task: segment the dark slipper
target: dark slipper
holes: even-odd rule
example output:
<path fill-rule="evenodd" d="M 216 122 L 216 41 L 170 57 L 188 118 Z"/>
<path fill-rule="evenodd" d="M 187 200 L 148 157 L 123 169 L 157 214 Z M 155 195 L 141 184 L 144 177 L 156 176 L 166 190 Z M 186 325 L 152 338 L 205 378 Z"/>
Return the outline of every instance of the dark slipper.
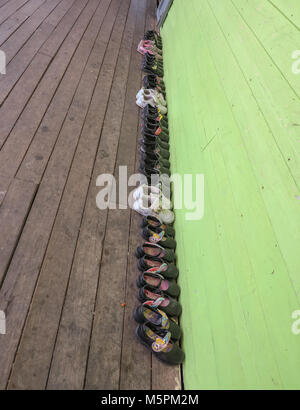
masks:
<path fill-rule="evenodd" d="M 135 321 L 141 324 L 149 322 L 158 330 L 163 329 L 161 330 L 166 330 L 171 332 L 171 338 L 176 341 L 180 339 L 181 335 L 181 330 L 177 323 L 173 320 L 168 317 L 165 312 L 162 311 L 157 308 L 147 304 L 147 303 L 136 307 L 133 314 Z"/>
<path fill-rule="evenodd" d="M 145 76 L 149 82 L 156 86 L 157 85 L 158 85 L 163 88 L 165 89 L 166 88 L 163 79 L 161 79 L 155 75 L 153 74 L 149 74 Z"/>
<path fill-rule="evenodd" d="M 161 146 L 158 141 L 156 142 L 149 141 L 149 140 L 145 138 L 141 138 L 139 141 L 140 146 L 144 149 L 141 149 L 145 152 L 152 152 L 157 153 L 163 157 L 165 159 L 169 159 L 170 155 L 169 149 Z"/>
<path fill-rule="evenodd" d="M 142 61 L 142 67 L 145 67 L 151 70 L 152 72 L 153 73 L 160 77 L 164 77 L 163 76 L 164 71 L 162 65 L 155 59 L 146 58 L 148 57 L 146 56 L 145 55 Z"/>
<path fill-rule="evenodd" d="M 159 170 L 142 168 L 140 166 L 140 172 L 146 177 L 148 185 L 155 186 L 161 184 L 163 192 L 168 192 L 170 188 L 169 177 L 167 174 L 161 174 Z"/>
<path fill-rule="evenodd" d="M 153 118 L 148 118 L 147 116 L 142 118 L 142 128 L 145 127 L 149 127 L 147 128 L 152 129 L 154 128 L 155 130 L 160 126 L 160 122 L 157 119 Z"/>
<path fill-rule="evenodd" d="M 142 111 L 142 115 L 143 117 L 148 116 L 153 116 L 157 117 L 158 115 L 158 111 L 157 107 L 154 107 L 150 105 L 146 105 L 143 109 Z"/>
<path fill-rule="evenodd" d="M 158 164 L 154 166 L 152 166 L 143 162 L 141 162 L 140 167 L 140 172 L 147 176 L 150 175 L 159 173 L 160 174 L 165 174 L 169 176 L 171 175 L 170 169 L 162 167 Z"/>
<path fill-rule="evenodd" d="M 149 160 L 146 158 L 141 158 L 140 164 L 140 168 L 143 169 L 143 168 L 150 169 L 156 169 L 163 173 L 165 173 L 170 176 L 170 166 L 164 164 L 164 160 L 161 160 L 153 162 L 154 161 Z"/>
<path fill-rule="evenodd" d="M 158 146 L 163 149 L 166 150 L 168 150 L 169 152 L 170 147 L 169 143 L 163 141 L 159 139 L 158 140 Z"/>
<path fill-rule="evenodd" d="M 163 94 L 164 98 L 166 98 L 166 92 L 164 88 L 162 88 L 158 85 L 155 86 L 147 81 L 147 79 L 144 79 L 143 82 L 143 88 L 148 89 L 154 89 L 158 91 L 159 93 Z"/>
<path fill-rule="evenodd" d="M 163 127 L 168 128 L 168 120 L 166 118 L 162 117 L 160 120 L 160 123 Z"/>
<path fill-rule="evenodd" d="M 161 127 L 159 126 L 151 126 L 148 124 L 144 124 L 142 131 L 143 131 L 151 135 L 153 135 L 157 137 L 162 141 L 166 142 L 167 144 L 169 141 L 169 134 L 163 131 Z"/>
<path fill-rule="evenodd" d="M 170 162 L 167 160 L 161 159 L 154 161 L 150 158 L 149 159 L 146 155 L 142 155 L 141 157 L 141 161 L 144 162 L 147 168 L 156 168 L 158 165 L 160 169 L 163 168 L 170 169 Z"/>
<path fill-rule="evenodd" d="M 153 107 L 150 105 L 145 105 L 147 106 L 143 108 L 142 114 L 142 118 L 145 119 L 150 119 L 158 121 L 162 124 L 167 128 L 168 128 L 168 118 L 167 114 L 162 115 L 158 110 L 157 107 Z"/>
<path fill-rule="evenodd" d="M 155 135 L 155 132 L 151 130 L 147 129 L 143 129 L 142 132 L 142 138 L 143 138 L 154 145 L 154 144 L 158 144 L 161 145 L 162 148 L 168 150 L 170 149 L 170 146 L 168 142 L 169 141 L 169 137 L 164 135 L 160 136 Z"/>
<path fill-rule="evenodd" d="M 164 75 L 164 71 L 159 68 L 158 67 L 158 66 L 154 64 L 155 65 L 150 65 L 146 63 L 143 63 L 142 66 L 142 70 L 146 73 L 152 73 L 156 74 L 160 77 L 163 77 Z"/>
<path fill-rule="evenodd" d="M 146 153 L 141 152 L 141 160 L 142 160 L 149 164 L 153 164 L 154 165 L 158 163 L 162 166 L 166 168 L 170 168 L 170 161 L 160 157 L 159 155 L 152 152 L 153 153 L 144 154 Z"/>
<path fill-rule="evenodd" d="M 149 148 L 152 150 L 156 150 L 156 148 L 160 148 L 161 149 L 169 152 L 170 146 L 168 143 L 162 141 L 157 137 L 153 137 L 153 135 L 148 135 L 150 134 L 143 133 L 143 136 L 140 141 L 140 144 L 148 144 Z M 156 140 L 153 139 L 156 138 Z"/>
<path fill-rule="evenodd" d="M 159 140 L 166 143 L 169 143 L 169 135 L 163 132 L 159 132 L 159 133 L 155 135 L 158 135 Z"/>
<path fill-rule="evenodd" d="M 147 117 L 143 117 L 142 128 L 148 128 L 149 130 L 149 131 L 153 132 L 157 135 L 159 135 L 161 133 L 163 133 L 169 136 L 169 132 L 167 127 L 163 126 L 160 121 L 156 118 L 149 118 L 146 116 Z"/>
<path fill-rule="evenodd" d="M 141 136 L 142 140 L 149 144 L 151 144 L 153 150 L 158 144 L 158 137 L 153 134 L 146 131 L 142 130 Z"/>
<path fill-rule="evenodd" d="M 174 251 L 170 249 L 167 249 L 157 244 L 149 242 L 147 242 L 137 248 L 136 254 L 137 258 L 141 258 L 145 256 L 145 255 L 158 258 L 163 259 L 168 262 L 174 262 L 176 258 L 175 255 Z"/>
<path fill-rule="evenodd" d="M 163 70 L 164 67 L 163 60 L 155 58 L 157 57 L 153 55 L 148 54 L 150 53 L 145 53 L 147 54 L 144 54 L 144 63 L 151 65 L 154 65 L 158 67 L 159 69 Z"/>
<path fill-rule="evenodd" d="M 145 34 L 145 39 L 151 39 L 153 41 L 156 39 L 160 41 L 162 41 L 162 39 L 160 35 L 158 34 L 156 30 L 148 30 Z"/>
<path fill-rule="evenodd" d="M 171 339 L 171 332 L 164 330 L 157 330 L 152 324 L 148 323 L 139 325 L 136 329 L 136 335 L 139 341 L 149 349 L 150 349 L 156 358 L 170 365 L 176 365 L 181 364 L 184 360 L 185 356 L 184 352 L 180 349 L 178 345 L 174 343 Z"/>
<path fill-rule="evenodd" d="M 143 84 L 149 84 L 151 88 L 155 89 L 155 88 L 159 87 L 164 93 L 166 90 L 165 85 L 163 81 L 164 80 L 158 81 L 157 75 L 153 75 L 147 74 L 149 75 L 145 75 L 143 79 Z"/>
<path fill-rule="evenodd" d="M 158 170 L 152 169 L 148 169 L 140 167 L 139 168 L 140 173 L 144 175 L 147 179 L 148 184 L 151 185 L 155 185 L 153 181 L 154 181 L 154 178 L 159 178 L 160 176 L 160 174 Z"/>
<path fill-rule="evenodd" d="M 174 282 L 171 282 L 164 278 L 161 274 L 155 273 L 153 273 L 149 271 L 144 271 L 146 272 L 141 273 L 138 278 L 137 281 L 137 286 L 140 288 L 144 286 L 148 286 L 150 289 L 150 287 L 155 291 L 156 289 L 162 291 L 166 294 L 174 298 L 178 297 L 180 293 L 180 289 L 178 285 Z"/>
<path fill-rule="evenodd" d="M 165 293 L 159 290 L 155 290 L 147 285 L 139 289 L 138 296 L 139 301 L 142 303 L 149 301 L 155 301 L 159 298 L 161 302 L 159 306 L 159 309 L 165 312 L 168 316 L 175 317 L 179 317 L 182 311 L 182 308 L 179 302 L 165 294 Z"/>
<path fill-rule="evenodd" d="M 176 241 L 172 237 L 168 237 L 165 232 L 162 228 L 153 228 L 145 227 L 142 232 L 142 235 L 145 240 L 149 242 L 157 244 L 166 248 L 172 249 L 176 249 Z"/>
<path fill-rule="evenodd" d="M 155 134 L 158 135 L 162 134 L 169 137 L 169 132 L 168 128 L 160 124 L 158 128 L 156 129 Z"/>
<path fill-rule="evenodd" d="M 160 220 L 157 218 L 153 216 L 146 216 L 148 217 L 144 217 L 142 223 L 141 222 L 141 227 L 143 228 L 147 227 L 147 226 L 151 228 L 151 229 L 160 228 L 165 231 L 168 236 L 170 237 L 174 237 L 175 235 L 175 230 L 172 226 L 164 224 L 162 224 Z"/>
<path fill-rule="evenodd" d="M 153 151 L 153 145 L 150 144 L 142 139 L 140 141 L 140 151 L 148 155 L 152 153 L 157 154 L 161 157 L 168 160 L 170 157 L 170 153 L 169 151 L 159 147 L 158 145 L 155 146 Z"/>
<path fill-rule="evenodd" d="M 171 263 L 166 263 L 163 259 L 155 257 L 153 257 L 145 255 L 144 257 L 139 259 L 138 264 L 138 269 L 142 272 L 151 270 L 151 272 L 158 273 L 159 273 L 167 279 L 175 279 L 177 278 L 179 273 L 178 269 L 175 264 Z"/>
<path fill-rule="evenodd" d="M 168 143 L 169 141 L 169 134 L 164 131 L 163 131 L 162 127 L 158 126 L 159 127 L 151 127 L 148 125 L 146 126 L 144 126 L 143 130 L 148 133 L 157 136 L 160 140 L 165 142 Z"/>

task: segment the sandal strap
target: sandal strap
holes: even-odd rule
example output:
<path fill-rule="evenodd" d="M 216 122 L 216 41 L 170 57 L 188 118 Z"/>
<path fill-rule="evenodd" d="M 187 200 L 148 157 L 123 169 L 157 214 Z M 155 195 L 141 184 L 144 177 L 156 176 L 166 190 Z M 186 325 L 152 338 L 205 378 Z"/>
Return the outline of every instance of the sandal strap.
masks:
<path fill-rule="evenodd" d="M 161 305 L 160 304 L 166 299 L 162 297 L 160 297 L 154 300 L 150 299 L 144 302 L 143 304 L 144 306 L 148 306 L 154 308 L 154 309 L 159 308 L 157 307 Z"/>
<path fill-rule="evenodd" d="M 158 353 L 165 349 L 168 345 L 170 341 L 171 337 L 171 333 L 169 332 L 167 332 L 164 338 L 162 338 L 158 336 L 155 341 L 155 342 L 152 343 L 152 349 L 154 352 Z"/>
<path fill-rule="evenodd" d="M 156 307 L 155 307 L 152 305 L 156 302 L 154 301 L 147 301 L 143 303 L 142 306 L 148 309 L 149 309 L 155 313 L 160 316 L 160 321 L 161 319 L 160 327 L 161 325 L 162 329 L 169 329 L 169 319 L 166 313 Z M 145 316 L 144 317 L 147 319 Z"/>
<path fill-rule="evenodd" d="M 149 242 L 145 242 L 142 246 L 143 250 L 145 246 L 146 247 L 149 247 L 153 249 L 159 249 L 161 250 L 160 254 L 155 257 L 157 257 L 162 258 L 165 254 L 166 253 L 165 249 L 161 246 L 155 243 Z"/>
<path fill-rule="evenodd" d="M 165 272 L 168 268 L 168 264 L 164 262 L 159 266 L 157 267 L 153 267 L 146 270 L 149 272 L 154 273 L 158 273 Z"/>
<path fill-rule="evenodd" d="M 147 271 L 143 273 L 143 281 L 149 286 L 153 287 L 155 289 L 159 289 L 163 281 L 164 280 L 165 280 L 163 276 L 158 273 L 147 272 Z M 145 275 L 151 276 L 151 277 L 159 279 L 159 283 L 158 286 L 154 286 L 147 283 L 147 282 L 144 278 Z"/>
<path fill-rule="evenodd" d="M 165 234 L 166 233 L 162 230 L 159 232 L 151 231 L 149 228 L 148 230 L 150 235 L 149 237 L 149 241 L 152 243 L 157 244 L 157 242 L 159 242 L 164 238 Z"/>
<path fill-rule="evenodd" d="M 146 299 L 151 301 L 156 302 L 159 298 L 159 302 L 158 306 L 166 299 L 162 291 L 158 289 L 155 292 L 155 293 L 150 289 L 148 289 L 152 287 L 148 285 L 145 285 L 143 288 L 143 292 Z M 146 293 L 147 290 L 153 293 L 158 297 L 154 299 L 149 298 Z"/>

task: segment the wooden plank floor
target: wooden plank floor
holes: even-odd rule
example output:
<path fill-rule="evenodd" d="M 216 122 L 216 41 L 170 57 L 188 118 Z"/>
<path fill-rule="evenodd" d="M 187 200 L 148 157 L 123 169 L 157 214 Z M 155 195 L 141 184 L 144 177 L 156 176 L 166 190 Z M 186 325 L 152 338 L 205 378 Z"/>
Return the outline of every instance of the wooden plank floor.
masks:
<path fill-rule="evenodd" d="M 137 44 L 146 29 L 155 25 L 155 0 L 0 0 L 0 47 L 7 55 L 7 74 L 0 76 L 0 310 L 5 310 L 7 321 L 7 335 L 0 335 L 0 389 L 181 389 L 180 369 L 167 367 L 157 362 L 145 348 L 135 341 L 132 311 L 137 302 L 135 280 L 138 273 L 133 252 L 140 240 L 139 231 L 140 217 L 129 210 L 101 211 L 96 208 L 96 177 L 103 173 L 118 174 L 119 165 L 127 165 L 129 175 L 136 170 L 139 112 L 135 104 L 135 95 L 141 84 L 140 56 L 136 51 Z"/>

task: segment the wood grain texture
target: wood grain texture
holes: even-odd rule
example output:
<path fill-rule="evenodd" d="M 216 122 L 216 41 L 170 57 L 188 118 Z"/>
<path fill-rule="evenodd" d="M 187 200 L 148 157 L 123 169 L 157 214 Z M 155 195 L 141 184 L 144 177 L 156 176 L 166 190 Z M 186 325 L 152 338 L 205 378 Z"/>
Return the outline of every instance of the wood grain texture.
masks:
<path fill-rule="evenodd" d="M 136 342 L 135 333 L 136 324 L 133 318 L 133 311 L 137 304 L 137 293 L 136 280 L 138 272 L 135 254 L 135 250 L 141 239 L 139 235 L 140 226 L 140 216 L 134 213 L 126 211 L 126 214 L 122 213 L 123 221 L 127 227 L 129 219 L 129 229 L 127 245 L 127 255 L 124 264 L 124 269 L 126 269 L 126 280 L 124 294 L 124 301 L 125 305 L 124 309 L 122 342 L 121 349 L 120 389 L 129 390 L 134 390 L 151 389 L 151 354 L 142 346 Z M 132 51 L 130 72 L 128 80 L 127 93 L 117 160 L 120 165 L 126 163 L 129 165 L 128 170 L 129 175 L 134 172 L 138 172 L 138 155 L 131 155 L 136 151 L 139 134 L 139 111 L 134 102 L 135 98 L 135 90 L 139 89 L 141 84 L 140 65 L 141 58 L 136 52 L 136 48 L 134 44 Z M 146 19 L 137 21 L 135 38 L 140 38 L 147 25 L 146 22 L 152 5 L 149 1 L 141 6 L 147 10 Z"/>
<path fill-rule="evenodd" d="M 11 181 L 10 178 L 5 177 L 0 175 L 0 207 L 7 193 L 7 191 Z"/>
<path fill-rule="evenodd" d="M 2 24 L 6 20 L 12 15 L 20 9 L 24 4 L 28 2 L 28 0 L 11 0 L 2 6 L 0 10 L 0 24 Z"/>
<path fill-rule="evenodd" d="M 136 169 L 139 110 L 135 103 L 135 95 L 141 84 L 140 56 L 135 50 L 146 29 L 155 26 L 155 2 L 147 0 L 65 0 L 34 1 L 0 0 L 0 29 L 1 49 L 7 53 L 7 75 L 0 78 L 0 230 L 0 309 L 6 312 L 8 332 L 4 339 L 0 337 L 0 389 L 99 389 L 108 388 L 134 390 L 157 388 L 177 389 L 179 369 L 171 369 L 151 360 L 151 353 L 136 341 L 132 310 L 136 303 L 136 277 L 138 273 L 134 251 L 140 239 L 140 217 L 129 210 L 103 211 L 97 209 L 95 199 L 99 189 L 96 185 L 97 176 L 102 173 L 118 174 L 118 166 L 127 165 L 129 176 Z M 112 348 L 106 346 L 107 337 L 115 341 Z M 125 308 L 120 305 L 126 300 Z"/>
<path fill-rule="evenodd" d="M 5 78 L 0 76 L 0 105 L 2 105 L 4 101 L 12 90 L 15 85 L 30 64 L 40 48 L 49 38 L 56 27 L 60 22 L 64 25 L 67 24 L 68 16 L 73 13 L 70 9 L 75 0 L 63 0 L 50 14 L 39 26 L 32 31 L 32 26 L 38 25 L 38 19 L 35 25 L 32 21 L 25 22 L 0 48 L 5 52 L 7 61 L 7 72 Z M 49 7 L 50 2 L 45 5 Z"/>
<path fill-rule="evenodd" d="M 11 183 L 9 188 L 6 194 L 0 209 L 0 230 L 1 234 L 0 239 L 0 284 L 3 282 L 5 275 L 7 269 L 20 235 L 36 191 L 36 187 L 35 183 L 14 179 Z"/>
<path fill-rule="evenodd" d="M 98 218 L 105 221 L 105 233 L 102 251 L 98 285 L 91 339 L 85 387 L 87 389 L 95 389 L 97 385 L 101 389 L 118 389 L 120 376 L 121 343 L 123 328 L 123 320 L 124 310 L 121 306 L 125 296 L 126 270 L 128 251 L 128 241 L 129 223 L 127 218 L 128 210 L 103 211 L 98 211 Z M 145 1 L 139 2 L 133 1 L 127 29 L 124 35 L 122 46 L 116 68 L 115 79 L 112 88 L 108 107 L 108 111 L 114 110 L 113 114 L 106 118 L 102 132 L 99 149 L 101 159 L 96 166 L 99 176 L 103 173 L 118 174 L 118 168 L 119 164 L 117 159 L 118 149 L 121 143 L 120 133 L 122 121 L 126 120 L 123 114 L 123 106 L 125 110 L 127 105 L 126 94 L 128 88 L 121 87 L 121 84 L 127 83 L 130 70 L 131 52 L 133 45 L 136 21 L 139 15 L 144 16 Z M 121 223 L 121 216 L 125 217 L 123 227 Z M 112 344 L 105 343 L 107 339 L 112 340 Z"/>
<path fill-rule="evenodd" d="M 75 115 L 79 110 L 79 121 L 68 121 L 55 152 L 52 157 L 24 228 L 23 232 L 7 273 L 7 276 L 0 291 L 0 300 L 3 305 L 10 307 L 7 314 L 7 322 L 11 324 L 12 330 L 5 342 L 1 340 L 4 345 L 4 349 L 1 345 L 1 359 L 4 363 L 1 374 L 1 386 L 6 383 L 15 352 L 22 330 L 35 285 L 41 266 L 60 200 L 74 155 L 81 129 L 80 115 L 84 115 L 84 111 L 77 106 Z M 98 1 L 91 1 L 81 16 L 75 37 L 79 41 L 90 22 L 98 5 Z M 65 54 L 67 55 L 71 52 L 67 49 Z M 22 292 L 17 291 L 21 285 Z M 69 45 L 76 48 L 76 44 Z M 83 106 L 85 101 L 81 101 Z"/>
<path fill-rule="evenodd" d="M 45 0 L 30 0 L 25 6 L 20 9 L 3 23 L 1 24 L 0 43 L 0 47 L 4 42 L 4 41 L 8 39 L 18 28 L 24 22 L 41 6 L 45 3 Z"/>

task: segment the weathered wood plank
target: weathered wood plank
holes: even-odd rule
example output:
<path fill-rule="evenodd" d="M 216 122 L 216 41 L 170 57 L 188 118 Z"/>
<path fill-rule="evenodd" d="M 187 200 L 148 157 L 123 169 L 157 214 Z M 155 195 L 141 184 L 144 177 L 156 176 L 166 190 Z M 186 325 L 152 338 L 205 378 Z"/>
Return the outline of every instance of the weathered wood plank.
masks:
<path fill-rule="evenodd" d="M 75 154 L 65 190 L 57 216 L 40 275 L 38 285 L 24 332 L 22 340 L 11 377 L 9 388 L 21 388 L 33 386 L 40 388 L 45 388 L 53 350 L 68 282 L 85 202 L 99 138 L 99 133 L 93 133 L 89 132 L 81 135 L 77 150 Z M 65 143 L 66 137 L 70 134 L 79 136 L 81 131 L 101 66 L 103 57 L 120 5 L 119 0 L 112 0 L 109 12 L 105 15 L 111 0 L 105 0 L 94 15 L 93 26 L 94 35 L 91 39 L 96 38 L 102 18 L 106 15 L 108 24 L 105 25 L 98 38 L 70 110 L 68 118 L 74 116 L 74 120 L 67 120 L 61 134 L 61 141 L 57 143 L 52 157 L 57 156 L 61 158 L 60 152 L 70 149 L 69 144 Z M 118 48 L 118 40 L 115 31 L 122 31 L 123 21 L 119 18 L 110 44 Z M 45 294 L 49 294 L 49 308 L 48 302 L 44 302 Z M 124 3 L 123 14 L 126 19 L 126 3 Z M 23 367 L 24 362 L 32 362 L 30 366 Z M 33 332 L 38 325 L 39 333 Z M 43 350 L 36 347 L 43 345 Z M 55 307 L 52 306 L 55 299 Z M 94 73 L 92 67 L 96 68 Z"/>
<path fill-rule="evenodd" d="M 21 81 L 18 84 L 12 91 L 9 97 L 0 108 L 0 149 L 4 145 L 19 116 L 26 106 L 28 99 L 34 90 L 39 80 L 43 75 L 48 66 L 51 61 L 51 57 L 39 53 L 32 62 L 24 74 Z M 5 167 L 4 162 L 1 161 L 3 168 Z M 4 155 L 2 151 L 0 155 Z M 8 161 L 10 156 L 8 155 Z M 5 79 L 3 81 L 4 84 Z"/>
<path fill-rule="evenodd" d="M 44 54 L 54 57 L 57 53 L 58 45 L 60 46 L 63 38 L 64 40 L 69 34 L 71 28 L 78 19 L 78 18 L 82 18 L 81 16 L 89 2 L 80 0 L 76 1 L 72 7 L 72 13 L 67 13 L 63 22 L 56 27 L 53 33 L 47 41 L 42 46 L 39 51 Z M 53 24 L 50 19 L 49 23 Z"/>
<path fill-rule="evenodd" d="M 9 38 L 3 45 L 1 48 L 6 54 L 7 62 L 7 72 L 4 78 L 0 76 L 0 107 L 1 105 L 29 65 L 40 48 L 51 35 L 54 31 L 56 26 L 63 25 L 65 28 L 71 21 L 72 16 L 74 16 L 74 22 L 77 17 L 78 10 L 76 9 L 75 17 L 72 9 L 70 9 L 75 0 L 63 0 L 42 24 L 36 30 L 29 40 L 22 46 L 26 40 L 26 37 L 32 33 L 24 27 L 21 34 L 16 33 Z M 59 47 L 64 38 L 65 37 L 57 38 L 57 49 Z"/>
<path fill-rule="evenodd" d="M 136 50 L 137 43 L 144 33 L 145 21 L 147 27 L 153 26 L 154 1 L 148 0 L 89 0 L 83 1 L 63 0 L 50 8 L 50 0 L 37 10 L 4 44 L 10 52 L 16 73 L 9 79 L 4 107 L 19 86 L 23 100 L 14 104 L 21 109 L 11 132 L 7 129 L 7 139 L 0 154 L 0 229 L 2 212 L 11 212 L 5 224 L 11 235 L 9 246 L 4 246 L 5 256 L 2 269 L 6 274 L 0 293 L 0 309 L 6 310 L 8 331 L 4 346 L 0 339 L 0 360 L 3 365 L 0 377 L 0 388 L 19 389 L 81 389 L 102 388 L 149 389 L 159 381 L 151 371 L 151 354 L 136 342 L 134 334 L 135 324 L 131 314 L 136 301 L 136 261 L 133 253 L 138 242 L 140 217 L 129 210 L 115 211 L 99 211 L 94 204 L 98 189 L 94 183 L 100 173 L 115 173 L 118 178 L 118 166 L 126 164 L 130 175 L 135 169 L 137 129 L 139 118 L 134 96 L 140 85 L 140 57 Z M 46 59 L 44 72 L 31 69 L 38 57 L 53 58 L 51 66 Z M 32 199 L 27 184 L 35 189 L 40 182 L 40 186 L 28 215 Z M 106 336 L 116 341 L 110 351 L 105 343 Z M 30 79 L 30 73 L 40 83 L 36 89 Z M 12 217 L 15 208 L 24 215 L 23 222 L 21 216 Z M 111 376 L 110 381 L 102 374 L 104 367 Z M 32 95 L 28 101 L 24 95 L 31 90 Z M 17 43 L 15 48 L 10 40 L 15 36 Z M 91 11 L 101 3 L 93 17 Z M 33 181 L 22 186 L 20 180 Z M 174 388 L 168 380 L 165 388 Z M 36 31 L 28 23 L 31 18 Z M 17 205 L 22 200 L 23 209 Z M 120 305 L 126 301 L 125 309 Z M 9 158 L 15 157 L 10 165 Z M 11 231 L 9 222 L 14 223 Z M 21 68 L 17 69 L 17 60 Z"/>
<path fill-rule="evenodd" d="M 121 344 L 123 330 L 124 312 L 122 305 L 125 297 L 126 273 L 128 250 L 129 222 L 129 210 L 115 210 L 110 212 L 104 211 L 98 211 L 98 220 L 107 217 L 106 227 L 101 262 L 97 296 L 87 371 L 85 389 L 119 389 L 120 378 Z M 117 174 L 119 162 L 116 163 L 122 119 L 127 120 L 123 115 L 123 108 L 126 96 L 126 88 L 120 89 L 121 84 L 126 84 L 130 67 L 130 62 L 132 46 L 135 30 L 135 18 L 133 18 L 128 33 L 124 37 L 123 46 L 121 50 L 116 71 L 116 76 L 111 95 L 108 110 L 111 114 L 107 118 L 104 126 L 100 143 L 100 153 L 104 154 L 97 168 L 99 174 L 106 173 L 114 173 L 115 169 Z M 136 13 L 138 8 L 138 22 L 144 21 L 145 1 L 132 3 Z M 132 144 L 127 140 L 127 150 Z M 124 226 L 119 224 L 124 221 Z M 123 219 L 126 213 L 128 216 Z M 106 343 L 107 339 L 111 343 Z"/>
<path fill-rule="evenodd" d="M 44 20 L 52 11 L 62 0 L 48 0 L 41 5 L 33 14 L 29 16 L 25 13 L 26 21 L 25 21 L 17 27 L 15 26 L 11 27 L 12 25 L 8 28 L 8 34 L 7 30 L 3 30 L 3 25 L 0 30 L 0 36 L 1 50 L 5 51 L 5 46 L 9 40 L 15 43 L 15 49 L 17 49 L 17 44 L 21 44 L 23 45 L 36 30 L 43 22 Z M 12 55 L 8 55 L 6 51 L 7 64 L 10 60 Z M 5 24 L 9 21 L 7 20 Z"/>
<path fill-rule="evenodd" d="M 11 1 L 2 6 L 0 10 L 0 24 L 1 24 L 9 17 L 26 3 L 29 0 L 11 0 Z"/>
<path fill-rule="evenodd" d="M 151 353 L 144 348 L 136 339 L 135 334 L 136 323 L 133 318 L 133 310 L 138 305 L 136 280 L 139 272 L 137 268 L 137 261 L 135 255 L 136 247 L 141 243 L 140 228 L 140 223 L 141 219 L 139 215 L 129 211 L 123 211 L 120 215 L 120 225 L 130 226 L 126 245 L 128 248 L 128 254 L 126 260 L 126 281 L 124 302 L 126 303 L 124 313 L 121 360 L 120 381 L 120 389 L 129 390 L 151 390 Z M 139 156 L 137 153 L 137 140 L 139 136 L 139 129 L 140 111 L 135 103 L 135 95 L 141 84 L 141 56 L 136 52 L 136 48 L 139 41 L 143 36 L 146 27 L 149 26 L 148 13 L 150 12 L 153 2 L 147 0 L 145 12 L 143 18 L 139 17 L 134 38 L 134 42 L 132 50 L 130 75 L 128 80 L 126 102 L 120 140 L 120 144 L 118 152 L 118 165 L 126 164 L 128 167 L 128 176 L 138 171 Z"/>
<path fill-rule="evenodd" d="M 59 51 L 47 70 L 42 80 L 39 84 L 16 124 L 5 144 L 0 152 L 0 168 L 3 175 L 13 176 L 18 168 L 40 122 L 43 117 L 61 79 L 77 47 L 77 45 L 83 36 L 88 23 L 92 16 L 92 12 L 94 3 L 89 2 L 87 6 L 83 11 Z M 0 124 L 0 140 L 5 139 L 10 131 L 9 128 L 13 126 L 13 121 L 14 117 L 19 115 L 18 109 L 23 109 L 18 106 L 17 100 L 14 107 L 15 113 L 11 113 L 12 117 L 9 122 L 3 119 L 2 114 L 10 115 L 6 111 L 6 107 L 11 98 L 8 98 L 0 111 L 1 115 Z M 82 10 L 87 0 L 82 3 L 81 10 Z M 15 160 L 12 164 L 10 160 L 13 156 Z M 39 54 L 39 56 L 50 57 L 43 54 Z M 17 87 L 13 90 L 16 94 Z M 28 93 L 32 93 L 31 87 Z"/>
<path fill-rule="evenodd" d="M 82 223 L 68 291 L 61 323 L 59 331 L 50 374 L 48 388 L 83 388 L 84 384 L 86 362 L 88 354 L 90 337 L 99 271 L 99 266 L 102 250 L 102 246 L 106 223 L 104 217 L 100 219 L 95 204 L 95 199 L 97 192 L 95 181 L 97 176 L 100 171 L 99 166 L 108 155 L 99 148 L 91 184 L 87 200 L 86 208 Z M 107 56 L 104 69 L 100 77 L 88 117 L 85 126 L 84 133 L 91 133 L 99 136 L 99 129 L 102 129 L 105 112 L 118 52 L 115 45 L 117 40 L 112 37 L 112 41 L 107 51 Z M 122 44 L 123 48 L 125 43 L 130 43 L 130 30 L 132 15 L 135 11 L 135 7 L 131 7 L 129 13 Z M 126 58 L 126 54 L 122 50 L 118 61 L 126 72 L 126 64 L 122 57 Z M 124 28 L 124 21 L 126 17 L 123 10 L 116 25 Z M 114 118 L 110 105 L 107 111 L 109 117 Z M 74 338 L 76 332 L 76 344 L 69 344 Z M 120 86 L 116 76 L 114 82 L 115 86 Z M 117 125 L 113 121 L 110 125 L 114 130 Z M 114 167 L 114 161 L 109 161 L 110 166 Z M 118 33 L 119 41 L 121 33 Z M 102 132 L 101 141 L 104 137 Z M 105 127 L 107 129 L 107 119 Z"/>
<path fill-rule="evenodd" d="M 66 116 L 84 69 L 89 56 L 90 50 L 86 43 L 90 41 L 91 34 L 87 31 L 81 43 L 77 49 L 67 70 L 59 86 L 26 154 L 19 169 L 18 173 L 19 177 L 28 180 L 39 182 L 46 166 Z M 103 30 L 101 30 L 101 42 L 96 44 L 94 53 L 97 53 L 99 58 L 92 65 L 90 65 L 96 76 L 98 73 L 95 69 L 98 65 L 98 61 L 102 62 L 102 58 L 105 53 L 110 31 L 112 26 L 112 22 L 105 18 Z M 104 0 L 100 10 L 101 16 L 103 20 L 109 4 L 108 0 Z M 99 26 L 94 28 L 94 30 L 100 28 L 100 21 Z"/>
<path fill-rule="evenodd" d="M 11 181 L 11 179 L 0 175 L 0 208 L 6 194 Z"/>
<path fill-rule="evenodd" d="M 0 0 L 0 8 L 7 3 L 9 3 L 7 2 L 11 0 L 9 0 Z M 1 12 L 1 8 L 0 10 Z"/>
<path fill-rule="evenodd" d="M 37 185 L 31 182 L 23 181 L 18 179 L 14 179 L 11 184 L 0 208 L 0 233 L 1 231 L 0 240 L 0 287 L 5 275 L 5 274 L 17 243 L 32 202 L 36 191 Z"/>
<path fill-rule="evenodd" d="M 20 9 L 3 23 L 0 28 L 0 47 L 6 39 L 20 26 L 46 1 L 44 0 L 30 0 L 27 4 Z"/>
<path fill-rule="evenodd" d="M 23 232 L 13 257 L 3 285 L 0 291 L 0 303 L 1 309 L 7 312 L 7 324 L 10 330 L 6 336 L 5 341 L 1 339 L 0 359 L 2 366 L 0 381 L 1 388 L 5 387 L 19 340 L 41 266 L 57 210 L 73 158 L 82 126 L 81 122 L 68 120 L 68 126 L 62 134 L 56 148 L 56 154 L 49 163 L 44 180 L 41 185 L 24 228 Z M 95 0 L 90 2 L 78 21 L 77 32 L 73 36 L 73 40 L 78 42 L 89 23 L 99 3 Z M 78 98 L 77 110 L 73 113 L 74 117 L 84 115 L 83 106 L 89 103 Z M 68 55 L 71 51 L 67 49 L 63 51 Z M 74 47 L 73 43 L 67 43 L 70 47 Z M 86 96 L 82 92 L 82 97 Z"/>

